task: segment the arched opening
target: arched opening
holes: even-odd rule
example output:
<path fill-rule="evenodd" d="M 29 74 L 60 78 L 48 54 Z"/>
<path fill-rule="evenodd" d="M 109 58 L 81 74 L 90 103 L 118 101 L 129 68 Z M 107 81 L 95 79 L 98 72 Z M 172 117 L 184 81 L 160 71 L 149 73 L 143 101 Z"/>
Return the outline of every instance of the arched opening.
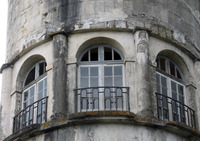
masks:
<path fill-rule="evenodd" d="M 123 54 L 125 53 L 123 48 L 121 44 L 117 41 L 113 39 L 105 37 L 95 37 L 97 38 L 93 38 L 89 40 L 88 40 L 85 42 L 80 46 L 78 51 L 76 55 L 76 58 L 79 58 L 82 53 L 86 48 L 99 44 L 106 44 L 114 47 L 119 50 L 121 50 L 119 51 Z"/>
<path fill-rule="evenodd" d="M 27 59 L 23 64 L 20 70 L 18 75 L 17 82 L 18 83 L 17 89 L 21 91 L 22 96 L 21 97 L 21 102 L 18 104 L 21 104 L 22 110 L 17 113 L 16 114 L 14 118 L 14 125 L 13 130 L 14 132 L 25 127 L 35 123 L 41 123 L 45 121 L 46 121 L 47 99 L 47 82 L 46 67 L 46 63 L 45 58 L 39 55 L 34 55 Z"/>
<path fill-rule="evenodd" d="M 164 51 L 160 53 L 159 53 L 156 60 L 157 63 L 156 76 L 157 94 L 156 92 L 157 97 L 157 101 L 158 117 L 164 120 L 167 120 L 181 122 L 193 127 L 195 127 L 195 119 L 194 110 L 187 106 L 186 82 L 186 80 L 185 76 L 183 72 L 187 72 L 187 68 L 181 58 L 175 53 L 171 51 Z"/>
<path fill-rule="evenodd" d="M 78 89 L 75 90 L 77 102 L 77 110 L 80 112 L 86 111 L 105 110 L 113 110 L 128 111 L 128 88 L 124 86 L 124 59 L 123 54 L 120 50 L 116 48 L 111 45 L 105 44 L 97 44 L 88 47 L 79 54 L 78 59 Z"/>

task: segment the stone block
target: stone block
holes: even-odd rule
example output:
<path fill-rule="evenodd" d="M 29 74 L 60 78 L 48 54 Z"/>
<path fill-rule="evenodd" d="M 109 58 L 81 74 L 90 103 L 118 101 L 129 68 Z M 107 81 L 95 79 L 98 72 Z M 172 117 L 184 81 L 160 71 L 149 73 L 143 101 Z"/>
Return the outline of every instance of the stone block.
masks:
<path fill-rule="evenodd" d="M 166 32 L 164 27 L 158 27 L 159 33 L 160 36 L 164 38 L 166 38 Z"/>
<path fill-rule="evenodd" d="M 156 25 L 152 26 L 151 25 L 151 29 L 150 27 L 152 33 L 154 34 L 158 34 L 158 26 L 154 26 Z"/>

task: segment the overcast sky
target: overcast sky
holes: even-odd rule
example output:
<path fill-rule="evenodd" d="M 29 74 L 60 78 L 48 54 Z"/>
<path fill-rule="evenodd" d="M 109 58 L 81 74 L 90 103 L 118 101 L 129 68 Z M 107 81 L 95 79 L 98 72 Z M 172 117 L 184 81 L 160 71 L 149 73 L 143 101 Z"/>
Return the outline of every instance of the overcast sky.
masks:
<path fill-rule="evenodd" d="M 0 0 L 0 8 L 1 12 L 0 16 L 1 14 L 0 27 L 0 68 L 4 62 L 5 63 L 6 43 L 6 38 L 7 22 L 7 0 Z M 2 78 L 1 73 L 0 75 L 0 92 L 1 94 L 1 90 L 2 82 L 1 84 Z M 1 95 L 0 97 L 0 103 L 1 101 Z"/>

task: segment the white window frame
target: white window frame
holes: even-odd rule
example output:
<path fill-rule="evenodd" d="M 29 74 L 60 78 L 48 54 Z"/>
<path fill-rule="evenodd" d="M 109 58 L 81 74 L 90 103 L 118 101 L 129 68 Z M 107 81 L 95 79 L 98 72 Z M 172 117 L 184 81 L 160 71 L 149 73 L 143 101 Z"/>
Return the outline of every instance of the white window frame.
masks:
<path fill-rule="evenodd" d="M 104 44 L 100 44 L 100 45 L 93 46 L 84 51 L 83 52 L 78 60 L 79 63 L 78 68 L 78 88 L 80 88 L 80 76 L 81 78 L 80 72 L 80 68 L 83 67 L 98 67 L 98 74 L 100 79 L 98 80 L 99 86 L 104 86 L 104 67 L 107 66 L 122 66 L 122 87 L 123 87 L 125 83 L 124 67 L 123 57 L 121 52 L 115 48 L 109 45 Z M 98 48 L 98 61 L 85 61 L 81 62 L 82 57 L 84 56 L 86 52 L 94 48 Z M 119 54 L 122 60 L 104 60 L 104 47 L 106 47 L 112 49 L 112 59 L 114 59 L 114 50 Z"/>
<path fill-rule="evenodd" d="M 186 86 L 183 84 L 163 74 L 158 72 L 155 73 L 157 74 L 165 78 L 166 78 L 167 84 L 167 96 L 171 98 L 172 98 L 172 93 L 171 82 L 173 82 L 183 87 L 183 89 L 184 103 L 182 104 L 187 105 L 186 90 Z M 169 120 L 172 121 L 173 121 L 172 112 L 172 107 L 171 107 L 172 105 L 168 103 L 169 116 Z M 177 95 L 177 101 L 181 102 L 179 100 L 179 95 Z M 163 114 L 162 112 L 161 118 L 164 119 Z M 180 111 L 179 109 L 178 113 L 180 116 Z M 161 84 L 161 77 L 159 77 L 160 81 Z M 180 121 L 181 121 L 180 118 L 179 116 L 179 120 Z M 186 122 L 187 124 L 187 120 L 186 118 Z M 160 86 L 159 89 L 161 89 Z M 186 115 L 185 117 L 187 117 Z M 162 92 L 161 93 L 162 95 Z"/>
<path fill-rule="evenodd" d="M 98 84 L 100 85 L 94 87 L 103 86 L 104 86 L 104 67 L 110 66 L 113 67 L 118 66 L 122 67 L 122 86 L 120 87 L 123 87 L 125 82 L 124 77 L 124 65 L 122 64 L 111 64 L 113 65 L 109 64 L 110 65 L 106 64 L 100 64 L 98 65 L 79 65 L 78 70 L 78 88 L 81 88 L 81 84 L 80 84 L 81 82 L 80 77 L 81 79 L 80 69 L 83 67 L 87 67 L 85 68 L 92 67 L 98 67 L 98 78 L 99 76 L 98 80 Z M 114 75 L 112 75 L 112 78 L 114 78 Z M 89 85 L 91 85 L 90 84 L 90 82 L 89 83 L 88 81 Z M 115 84 L 111 85 L 111 86 L 115 86 L 113 85 Z M 89 78 L 89 81 L 90 81 L 90 80 Z M 89 88 L 90 86 L 88 86 Z M 90 75 L 89 77 L 90 78 Z M 114 81 L 113 82 L 114 84 Z"/>
<path fill-rule="evenodd" d="M 111 67 L 119 66 L 122 67 L 122 86 L 119 87 L 124 87 L 125 83 L 124 66 L 124 61 L 122 53 L 117 49 L 109 45 L 101 44 L 100 45 L 96 45 L 89 48 L 86 49 L 88 50 L 83 51 L 78 60 L 78 78 L 78 88 L 81 88 L 81 79 L 80 81 L 81 75 L 81 71 L 80 71 L 82 67 L 88 67 L 86 68 L 97 67 L 98 69 L 98 86 L 93 86 L 95 87 L 99 87 L 104 86 L 104 67 L 110 66 Z M 87 60 L 89 61 L 81 61 L 82 58 L 85 54 L 86 53 L 92 49 L 94 48 L 98 48 L 98 61 L 90 61 L 90 59 Z M 112 49 L 112 60 L 104 60 L 104 47 L 106 47 Z M 121 59 L 122 60 L 114 60 L 114 51 L 120 55 Z M 104 99 L 100 97 L 99 98 L 99 103 L 104 103 Z M 103 109 L 104 104 L 98 104 L 101 106 L 98 108 Z M 87 109 L 78 109 L 78 111 L 81 110 L 82 112 L 87 111 L 85 110 Z M 78 105 L 76 105 L 80 108 L 80 101 L 77 101 Z M 114 79 L 114 73 L 112 73 L 112 79 Z M 88 112 L 90 110 L 90 106 L 87 110 Z M 92 87 L 90 86 L 90 82 L 89 83 L 88 81 L 89 85 L 88 87 Z M 90 54 L 87 56 L 90 57 Z M 97 109 L 92 109 L 95 110 L 99 110 Z M 111 82 L 114 83 L 114 81 Z M 114 86 L 114 84 L 111 85 Z M 123 107 L 125 105 L 124 103 Z M 90 81 L 90 77 L 89 80 Z"/>
<path fill-rule="evenodd" d="M 160 56 L 158 57 L 159 59 L 161 58 L 165 59 L 165 67 L 166 71 L 161 70 L 159 65 L 156 72 L 156 76 L 158 73 L 160 81 L 159 79 L 160 84 L 159 85 L 159 89 L 161 90 L 160 83 L 161 85 L 161 76 L 165 78 L 166 78 L 167 84 L 167 96 L 173 99 L 172 96 L 172 89 L 171 84 L 173 81 L 176 85 L 176 89 L 178 89 L 177 86 L 179 85 L 183 87 L 183 91 L 184 103 L 182 104 L 187 105 L 187 101 L 186 86 L 184 83 L 185 83 L 185 79 L 183 74 L 181 70 L 178 66 L 178 65 L 168 58 L 166 57 Z M 169 120 L 172 121 L 173 121 L 172 104 L 169 104 L 168 102 L 169 114 L 168 112 L 169 116 Z M 175 69 L 175 76 L 170 74 L 170 62 L 172 62 L 176 70 Z M 176 69 L 178 72 L 179 70 L 180 76 L 181 74 L 181 79 L 177 78 Z M 178 92 L 177 94 L 177 101 L 181 102 L 180 101 Z M 187 116 L 184 117 L 186 118 L 185 121 L 187 125 L 188 123 Z M 162 119 L 164 119 L 163 114 L 162 112 L 162 115 L 160 115 Z M 180 110 L 179 108 L 178 111 L 179 116 L 180 114 Z M 180 121 L 181 122 L 180 115 L 179 117 L 178 121 Z M 160 94 L 163 94 L 163 92 L 160 92 Z M 177 90 L 175 91 L 177 92 Z M 158 84 L 157 85 L 158 87 Z"/>
<path fill-rule="evenodd" d="M 38 91 L 38 86 L 39 88 L 38 84 L 41 82 L 43 82 L 43 86 L 45 86 L 44 85 L 44 81 L 47 81 L 47 76 L 46 76 L 44 77 L 35 83 L 24 90 L 22 94 L 22 105 L 23 109 L 26 109 L 26 107 L 24 107 L 24 102 L 25 104 L 24 97 L 25 94 L 24 93 L 28 91 L 33 87 L 34 87 L 34 92 L 33 99 L 34 99 L 33 103 L 30 104 L 30 94 L 28 94 L 28 98 L 29 97 L 27 101 L 28 101 L 28 103 L 27 107 L 34 103 L 35 102 L 39 100 L 41 100 L 37 98 L 39 97 L 38 94 L 39 94 Z M 46 90 L 46 96 L 47 94 L 47 87 L 44 88 L 45 87 L 43 87 L 43 92 L 42 96 L 43 95 L 41 99 L 43 98 L 45 97 L 44 93 L 45 88 Z M 31 120 L 36 121 L 37 116 L 38 115 L 34 114 L 34 119 Z M 36 113 L 36 109 L 35 108 L 33 112 Z M 44 108 L 42 112 L 45 112 L 43 111 L 47 109 L 45 109 Z M 43 122 L 43 118 L 42 121 L 40 122 Z M 27 120 L 26 121 L 27 123 Z"/>
<path fill-rule="evenodd" d="M 47 77 L 46 72 L 43 72 L 43 74 L 39 75 L 40 71 L 39 73 L 39 68 L 41 63 L 45 63 L 45 61 L 43 60 L 38 62 L 33 66 L 31 68 L 26 75 L 26 76 L 23 83 L 24 89 L 22 93 L 22 109 L 25 110 L 26 110 L 27 107 L 31 105 L 32 105 L 33 103 L 33 109 L 35 109 L 31 112 L 34 112 L 34 116 L 32 120 L 32 122 L 36 121 L 37 115 L 35 113 L 38 111 L 34 108 L 35 106 L 35 104 L 34 103 L 37 101 L 47 96 Z M 35 73 L 34 80 L 25 86 L 25 83 L 30 72 L 35 66 Z M 39 83 L 42 82 L 43 84 L 42 93 L 42 97 L 39 99 L 39 93 L 42 91 L 38 92 L 39 88 Z M 32 103 L 30 103 L 30 92 L 29 92 L 31 88 L 33 88 L 34 86 L 34 93 L 32 97 L 33 97 L 33 101 L 34 102 Z M 26 117 L 28 115 L 24 115 L 25 117 L 26 118 L 25 121 L 23 121 L 23 126 L 25 126 L 29 125 L 28 121 L 29 117 Z M 28 98 L 25 102 L 24 100 L 25 96 L 25 92 L 27 92 L 28 90 Z M 26 102 L 28 102 L 28 105 L 26 105 L 26 108 L 24 104 Z M 41 108 L 44 110 L 39 113 L 45 112 L 44 111 L 47 109 Z M 42 120 L 40 121 L 42 124 L 43 120 L 43 118 L 41 118 Z M 45 84 L 45 80 L 46 82 L 46 87 Z M 24 124 L 24 122 L 26 122 L 26 124 Z M 45 67 L 44 65 L 43 67 Z"/>

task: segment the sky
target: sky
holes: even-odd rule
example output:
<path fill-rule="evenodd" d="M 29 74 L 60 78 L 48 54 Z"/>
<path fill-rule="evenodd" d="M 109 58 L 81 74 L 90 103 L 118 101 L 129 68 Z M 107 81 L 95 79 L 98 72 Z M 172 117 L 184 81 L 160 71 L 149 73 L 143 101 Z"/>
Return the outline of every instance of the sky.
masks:
<path fill-rule="evenodd" d="M 0 36 L 0 67 L 5 63 L 6 47 L 6 40 L 7 24 L 7 0 L 0 0 L 0 7 L 1 11 L 0 16 L 1 14 L 0 27 L 0 33 L 1 31 Z M 2 76 L 0 73 L 0 94 L 1 94 L 2 80 Z M 1 101 L 1 96 L 0 97 L 0 103 Z"/>

